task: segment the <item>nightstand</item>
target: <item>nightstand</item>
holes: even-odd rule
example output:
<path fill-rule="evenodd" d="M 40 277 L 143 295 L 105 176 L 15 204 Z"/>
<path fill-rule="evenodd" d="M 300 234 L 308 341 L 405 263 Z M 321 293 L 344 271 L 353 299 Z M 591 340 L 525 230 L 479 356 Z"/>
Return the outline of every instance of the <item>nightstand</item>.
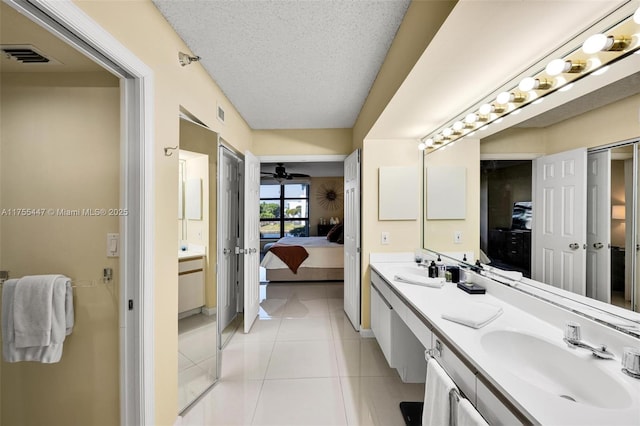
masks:
<path fill-rule="evenodd" d="M 324 225 L 320 224 L 318 225 L 317 226 L 317 235 L 320 236 L 326 236 L 328 233 L 335 225 L 327 224 Z"/>

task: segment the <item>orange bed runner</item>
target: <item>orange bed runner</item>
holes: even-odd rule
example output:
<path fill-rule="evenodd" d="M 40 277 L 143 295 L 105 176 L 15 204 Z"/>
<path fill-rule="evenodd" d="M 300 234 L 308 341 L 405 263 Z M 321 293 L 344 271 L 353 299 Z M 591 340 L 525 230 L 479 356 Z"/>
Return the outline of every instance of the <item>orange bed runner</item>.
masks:
<path fill-rule="evenodd" d="M 269 250 L 286 264 L 293 273 L 297 273 L 298 268 L 302 263 L 309 255 L 305 248 L 301 246 L 293 245 L 280 245 L 276 244 L 269 249 Z"/>

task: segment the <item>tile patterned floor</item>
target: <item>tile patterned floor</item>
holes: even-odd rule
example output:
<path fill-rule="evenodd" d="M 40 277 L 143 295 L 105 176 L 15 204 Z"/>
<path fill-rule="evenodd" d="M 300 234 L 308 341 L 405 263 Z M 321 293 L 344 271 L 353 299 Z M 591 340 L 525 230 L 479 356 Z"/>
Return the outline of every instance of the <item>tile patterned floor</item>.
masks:
<path fill-rule="evenodd" d="M 182 425 L 189 426 L 211 425 L 380 425 L 391 426 L 404 424 L 398 405 L 400 401 L 421 401 L 424 395 L 424 384 L 403 384 L 394 370 L 390 368 L 374 339 L 364 339 L 354 330 L 343 312 L 342 283 L 261 284 L 261 314 L 249 334 L 236 333 L 223 352 L 220 382 L 182 418 Z"/>

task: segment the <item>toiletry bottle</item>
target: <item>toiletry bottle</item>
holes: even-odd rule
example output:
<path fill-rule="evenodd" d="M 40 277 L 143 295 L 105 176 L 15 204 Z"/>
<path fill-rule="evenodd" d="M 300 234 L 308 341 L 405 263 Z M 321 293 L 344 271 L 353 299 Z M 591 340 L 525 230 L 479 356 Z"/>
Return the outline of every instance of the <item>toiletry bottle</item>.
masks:
<path fill-rule="evenodd" d="M 436 265 L 438 269 L 438 273 L 437 277 L 445 278 L 446 267 L 444 263 L 441 259 L 440 255 L 438 255 L 438 257 L 436 261 Z"/>
<path fill-rule="evenodd" d="M 431 278 L 437 278 L 438 276 L 438 269 L 435 262 L 432 259 L 431 263 L 428 268 L 428 276 Z"/>
<path fill-rule="evenodd" d="M 463 253 L 463 259 L 461 259 L 465 262 L 467 262 L 467 260 L 466 253 Z"/>

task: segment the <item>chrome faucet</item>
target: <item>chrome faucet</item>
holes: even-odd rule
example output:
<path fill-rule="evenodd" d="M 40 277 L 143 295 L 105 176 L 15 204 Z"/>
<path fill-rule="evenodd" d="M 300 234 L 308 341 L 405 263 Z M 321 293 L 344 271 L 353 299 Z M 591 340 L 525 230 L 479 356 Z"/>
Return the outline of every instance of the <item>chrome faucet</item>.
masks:
<path fill-rule="evenodd" d="M 581 331 L 580 324 L 573 322 L 567 322 L 564 335 L 564 341 L 571 349 L 581 348 L 590 350 L 595 357 L 605 359 L 614 359 L 615 357 L 612 353 L 608 351 L 606 345 L 602 344 L 597 346 L 586 342 L 581 339 Z"/>

